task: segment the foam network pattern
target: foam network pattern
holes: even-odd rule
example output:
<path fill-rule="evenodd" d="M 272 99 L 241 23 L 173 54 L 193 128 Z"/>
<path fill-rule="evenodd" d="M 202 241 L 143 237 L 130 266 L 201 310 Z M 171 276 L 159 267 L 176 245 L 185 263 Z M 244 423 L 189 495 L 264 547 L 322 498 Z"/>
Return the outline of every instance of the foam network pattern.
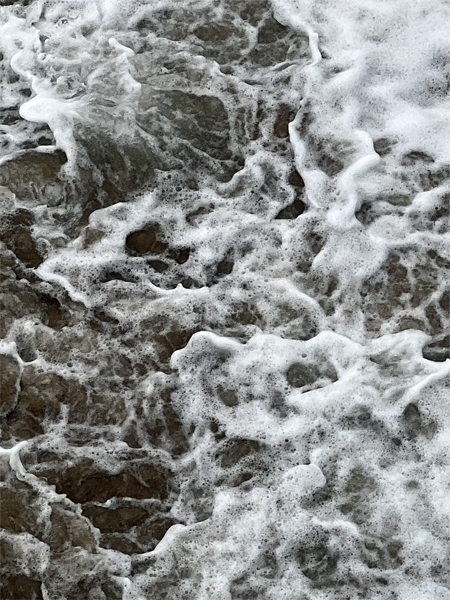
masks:
<path fill-rule="evenodd" d="M 0 3 L 0 271 L 1 471 L 0 496 L 1 598 L 16 600 L 334 600 L 368 598 L 387 600 L 450 600 L 449 486 L 450 370 L 450 254 L 449 235 L 450 159 L 448 2 L 426 0 L 371 3 L 366 1 L 223 0 L 219 2 L 8 0 Z"/>

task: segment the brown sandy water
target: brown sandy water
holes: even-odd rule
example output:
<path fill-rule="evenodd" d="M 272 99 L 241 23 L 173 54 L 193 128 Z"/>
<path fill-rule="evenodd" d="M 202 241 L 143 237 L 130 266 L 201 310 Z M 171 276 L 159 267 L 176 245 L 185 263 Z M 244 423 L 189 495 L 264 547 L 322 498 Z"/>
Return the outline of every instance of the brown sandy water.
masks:
<path fill-rule="evenodd" d="M 1 405 L 0 498 L 1 598 L 17 600 L 357 599 L 450 599 L 448 509 L 449 464 L 450 252 L 448 243 L 450 152 L 446 150 L 444 129 L 431 129 L 439 109 L 445 117 L 447 62 L 434 58 L 435 80 L 411 80 L 408 110 L 419 110 L 432 135 L 420 145 L 414 131 L 392 117 L 406 92 L 388 91 L 377 109 L 371 104 L 379 83 L 393 84 L 398 60 L 388 34 L 370 30 L 357 11 L 342 11 L 342 31 L 333 23 L 335 4 L 321 14 L 292 4 L 290 21 L 282 5 L 248 1 L 177 5 L 40 2 L 1 2 L 0 175 L 1 233 Z M 360 29 L 369 49 L 361 59 L 343 33 L 345 22 Z M 358 105 L 347 123 L 342 97 Z M 320 63 L 308 23 L 319 31 Z M 360 69 L 354 79 L 341 77 L 354 64 Z M 403 44 L 415 22 L 400 29 Z M 413 53 L 410 62 L 424 68 Z"/>

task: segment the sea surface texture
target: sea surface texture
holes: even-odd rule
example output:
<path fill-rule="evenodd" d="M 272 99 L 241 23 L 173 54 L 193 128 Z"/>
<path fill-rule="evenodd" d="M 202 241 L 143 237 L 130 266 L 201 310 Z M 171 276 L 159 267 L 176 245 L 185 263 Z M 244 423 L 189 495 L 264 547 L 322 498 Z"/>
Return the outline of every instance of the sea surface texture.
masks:
<path fill-rule="evenodd" d="M 1 303 L 0 596 L 3 600 L 450 600 L 450 4 L 449 0 L 0 0 L 0 165 Z"/>

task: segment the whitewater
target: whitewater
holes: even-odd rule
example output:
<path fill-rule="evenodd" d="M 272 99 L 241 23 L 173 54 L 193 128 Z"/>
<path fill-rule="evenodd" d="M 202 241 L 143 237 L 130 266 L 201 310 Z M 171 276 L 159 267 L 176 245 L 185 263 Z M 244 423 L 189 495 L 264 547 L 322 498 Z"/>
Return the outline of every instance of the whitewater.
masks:
<path fill-rule="evenodd" d="M 0 0 L 0 375 L 0 499 L 1 599 L 21 600 L 450 600 L 450 2 L 446 0 L 199 0 Z"/>

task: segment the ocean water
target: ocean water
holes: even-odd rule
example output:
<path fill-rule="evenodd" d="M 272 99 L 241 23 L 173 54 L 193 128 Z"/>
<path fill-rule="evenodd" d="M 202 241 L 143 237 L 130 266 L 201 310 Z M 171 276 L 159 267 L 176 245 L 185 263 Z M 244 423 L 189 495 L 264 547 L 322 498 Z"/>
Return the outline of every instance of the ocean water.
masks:
<path fill-rule="evenodd" d="M 326 0 L 172 0 L 0 0 L 0 26 L 1 402 L 0 497 L 1 599 L 22 600 L 450 600 L 450 38 L 449 0 Z"/>

